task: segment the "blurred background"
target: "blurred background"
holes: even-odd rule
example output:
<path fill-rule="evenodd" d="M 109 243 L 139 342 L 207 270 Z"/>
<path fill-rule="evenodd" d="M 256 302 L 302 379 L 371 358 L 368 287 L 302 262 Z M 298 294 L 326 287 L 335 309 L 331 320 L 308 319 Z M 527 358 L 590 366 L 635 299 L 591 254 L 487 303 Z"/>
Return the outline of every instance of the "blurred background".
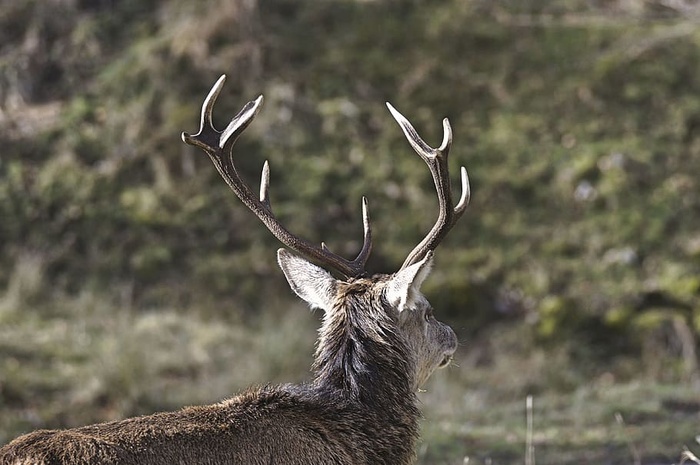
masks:
<path fill-rule="evenodd" d="M 393 272 L 435 221 L 437 203 L 430 175 L 383 104 L 389 101 L 407 116 L 428 144 L 440 145 L 443 117 L 449 117 L 455 134 L 450 163 L 456 192 L 459 164 L 468 167 L 473 193 L 469 211 L 438 250 L 435 270 L 423 288 L 440 318 L 453 326 L 462 341 L 454 366 L 436 373 L 420 397 L 425 418 L 418 452 L 420 464 L 552 463 L 677 463 L 685 446 L 698 453 L 700 428 L 700 30 L 700 5 L 684 0 L 373 1 L 211 0 L 0 0 L 0 445 L 32 429 L 70 427 L 220 400 L 251 384 L 308 380 L 318 318 L 293 296 L 275 262 L 276 240 L 233 195 L 204 154 L 180 142 L 180 131 L 196 132 L 202 100 L 221 73 L 229 76 L 213 115 L 220 128 L 248 101 L 263 93 L 266 105 L 235 148 L 237 167 L 254 187 L 264 160 L 271 161 L 271 198 L 277 215 L 294 232 L 350 258 L 361 246 L 361 196 L 369 197 L 375 239 L 370 271 Z M 533 400 L 530 429 L 526 420 L 527 396 Z M 525 454 L 528 436 L 535 455 Z"/>

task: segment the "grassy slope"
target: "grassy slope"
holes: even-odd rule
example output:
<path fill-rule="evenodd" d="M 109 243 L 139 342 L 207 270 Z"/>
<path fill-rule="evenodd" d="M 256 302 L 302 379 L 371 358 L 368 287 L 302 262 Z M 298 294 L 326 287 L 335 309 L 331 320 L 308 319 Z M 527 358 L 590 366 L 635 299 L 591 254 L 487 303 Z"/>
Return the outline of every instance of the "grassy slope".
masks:
<path fill-rule="evenodd" d="M 207 161 L 180 145 L 178 131 L 194 129 L 201 99 L 220 72 L 231 77 L 215 113 L 221 122 L 259 92 L 266 94 L 266 107 L 239 145 L 241 171 L 254 180 L 264 158 L 272 163 L 274 207 L 294 231 L 349 255 L 358 247 L 360 195 L 369 195 L 377 239 L 371 269 L 392 270 L 433 219 L 417 213 L 435 208 L 428 176 L 380 103 L 390 99 L 432 144 L 440 140 L 440 118 L 449 115 L 454 131 L 453 164 L 467 164 L 475 193 L 469 214 L 438 253 L 438 267 L 425 291 L 466 342 L 458 369 L 438 377 L 425 399 L 427 413 L 425 462 L 521 458 L 524 396 L 534 394 L 538 411 L 538 455 L 543 463 L 575 463 L 583 457 L 629 457 L 628 439 L 649 459 L 677 457 L 680 444 L 691 442 L 698 411 L 692 386 L 698 375 L 696 341 L 700 326 L 698 207 L 699 36 L 685 13 L 650 2 L 592 10 L 575 2 L 492 3 L 442 2 L 436 4 L 275 2 L 250 11 L 234 2 L 212 1 L 195 10 L 185 2 L 123 2 L 96 7 L 28 2 L 2 6 L 0 165 L 0 282 L 7 286 L 0 307 L 0 442 L 33 427 L 75 425 L 218 399 L 250 383 L 302 379 L 309 365 L 315 320 L 296 308 L 272 259 L 276 244 L 233 198 Z M 619 410 L 629 427 L 619 428 L 613 416 Z"/>

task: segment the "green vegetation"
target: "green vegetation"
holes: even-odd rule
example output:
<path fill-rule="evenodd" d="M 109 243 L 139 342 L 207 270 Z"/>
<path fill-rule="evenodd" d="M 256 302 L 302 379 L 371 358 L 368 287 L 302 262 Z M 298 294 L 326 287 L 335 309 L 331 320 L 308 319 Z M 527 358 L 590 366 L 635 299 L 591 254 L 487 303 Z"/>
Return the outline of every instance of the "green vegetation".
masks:
<path fill-rule="evenodd" d="M 250 384 L 304 379 L 311 360 L 316 319 L 294 300 L 274 262 L 275 240 L 235 198 L 205 157 L 179 140 L 179 132 L 196 130 L 201 100 L 221 73 L 230 76 L 214 114 L 220 128 L 246 101 L 264 93 L 264 109 L 236 146 L 237 166 L 253 186 L 265 158 L 271 162 L 271 199 L 278 215 L 296 233 L 350 257 L 360 248 L 360 196 L 369 197 L 376 241 L 369 268 L 380 273 L 394 270 L 431 225 L 436 203 L 429 175 L 382 104 L 389 99 L 432 145 L 440 142 L 442 117 L 449 117 L 453 128 L 452 171 L 466 164 L 472 184 L 472 206 L 437 254 L 437 266 L 424 291 L 465 343 L 455 367 L 434 377 L 424 396 L 426 423 L 420 463 L 511 463 L 524 461 L 525 397 L 534 395 L 537 463 L 648 463 L 677 461 L 699 432 L 700 234 L 700 10 L 689 2 L 478 1 L 187 1 L 54 2 L 0 2 L 0 444 L 31 428 L 71 426 L 217 400 Z"/>

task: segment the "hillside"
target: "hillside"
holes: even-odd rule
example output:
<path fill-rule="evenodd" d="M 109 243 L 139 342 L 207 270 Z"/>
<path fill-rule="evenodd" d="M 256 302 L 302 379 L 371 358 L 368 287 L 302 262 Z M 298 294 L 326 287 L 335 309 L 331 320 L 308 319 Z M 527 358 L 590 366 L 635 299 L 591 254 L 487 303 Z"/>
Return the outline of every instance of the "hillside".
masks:
<path fill-rule="evenodd" d="M 238 143 L 235 162 L 253 187 L 265 159 L 272 166 L 271 196 L 276 213 L 292 231 L 348 257 L 356 254 L 361 242 L 361 196 L 369 197 L 375 239 L 370 271 L 391 273 L 433 224 L 437 202 L 428 170 L 411 149 L 383 103 L 389 101 L 412 121 L 425 140 L 437 146 L 442 138 L 441 118 L 448 116 L 455 134 L 450 163 L 456 191 L 459 165 L 467 166 L 473 191 L 469 211 L 438 251 L 436 269 L 424 289 L 441 317 L 450 323 L 465 342 L 459 367 L 436 381 L 425 402 L 435 420 L 442 411 L 438 399 L 463 399 L 489 385 L 495 390 L 486 401 L 518 406 L 527 394 L 556 396 L 600 391 L 624 404 L 630 385 L 635 396 L 655 400 L 642 410 L 676 422 L 677 440 L 689 445 L 698 416 L 700 295 L 700 9 L 685 1 L 570 2 L 226 1 L 52 1 L 0 2 L 0 374 L 0 444 L 24 430 L 46 426 L 68 426 L 218 399 L 248 384 L 304 378 L 310 360 L 316 322 L 293 298 L 273 259 L 278 243 L 228 189 L 206 157 L 180 141 L 179 132 L 196 130 L 202 100 L 221 73 L 229 77 L 214 114 L 220 128 L 247 101 L 264 94 L 264 109 Z M 451 428 L 437 456 L 423 450 L 421 459 L 458 463 L 474 446 L 470 434 Z M 682 447 L 657 444 L 649 456 L 674 461 Z M 684 408 L 666 410 L 669 399 Z M 508 448 L 503 457 L 522 457 Z"/>

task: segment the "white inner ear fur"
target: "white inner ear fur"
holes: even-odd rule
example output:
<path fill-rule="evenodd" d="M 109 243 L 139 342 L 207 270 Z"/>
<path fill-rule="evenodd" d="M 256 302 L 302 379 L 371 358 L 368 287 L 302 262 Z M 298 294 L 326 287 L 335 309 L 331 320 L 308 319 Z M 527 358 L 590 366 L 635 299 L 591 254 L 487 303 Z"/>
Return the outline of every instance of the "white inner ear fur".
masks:
<path fill-rule="evenodd" d="M 410 266 L 392 276 L 385 288 L 385 296 L 392 306 L 394 306 L 400 312 L 407 308 L 413 307 L 423 281 L 427 278 L 431 270 L 433 261 L 433 254 L 430 250 L 421 261 Z"/>
<path fill-rule="evenodd" d="M 313 308 L 320 308 L 326 310 L 330 310 L 336 294 L 336 280 L 325 270 L 311 263 L 306 260 L 291 253 L 284 249 L 278 249 L 278 263 L 284 274 L 291 288 L 296 294 Z"/>

